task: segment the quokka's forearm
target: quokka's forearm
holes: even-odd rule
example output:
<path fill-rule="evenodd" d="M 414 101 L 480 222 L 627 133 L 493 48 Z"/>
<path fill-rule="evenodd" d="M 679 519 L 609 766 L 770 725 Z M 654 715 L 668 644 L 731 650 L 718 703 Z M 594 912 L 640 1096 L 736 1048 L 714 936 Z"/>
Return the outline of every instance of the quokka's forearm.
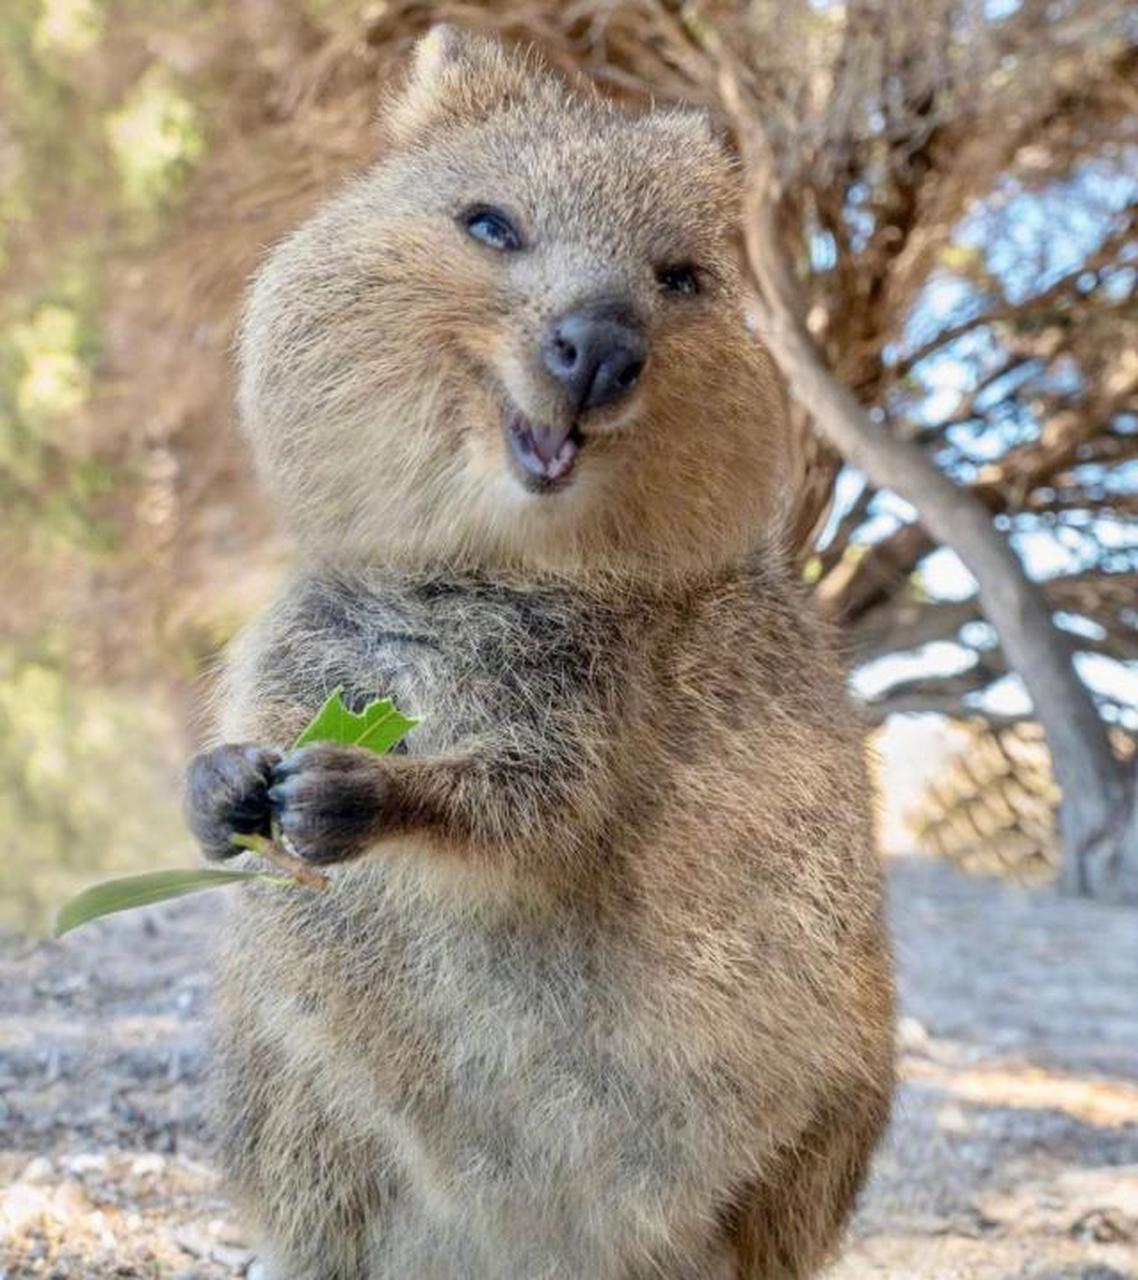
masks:
<path fill-rule="evenodd" d="M 538 756 L 473 749 L 435 757 L 380 757 L 356 748 L 321 743 L 290 754 L 275 768 L 268 797 L 281 831 L 295 851 L 312 862 L 337 862 L 352 858 L 386 839 L 417 834 L 451 848 L 489 853 L 520 849 L 535 842 L 556 844 L 557 832 L 578 825 L 569 821 L 589 793 L 588 780 L 579 762 L 571 766 L 548 754 Z"/>
<path fill-rule="evenodd" d="M 451 842 L 489 847 L 513 844 L 547 826 L 569 801 L 570 789 L 552 776 L 554 771 L 533 760 L 472 754 L 391 761 L 390 777 L 393 787 L 387 817 L 391 829 L 418 830 Z"/>

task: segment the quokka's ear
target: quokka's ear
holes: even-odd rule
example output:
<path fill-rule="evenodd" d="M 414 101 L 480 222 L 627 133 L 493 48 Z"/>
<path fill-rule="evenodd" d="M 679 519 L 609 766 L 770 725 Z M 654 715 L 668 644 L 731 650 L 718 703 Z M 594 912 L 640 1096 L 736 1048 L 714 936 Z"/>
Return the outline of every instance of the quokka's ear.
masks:
<path fill-rule="evenodd" d="M 523 54 L 508 48 L 495 39 L 443 23 L 432 28 L 415 46 L 409 77 L 400 92 L 385 104 L 380 115 L 389 143 L 404 147 L 446 126 L 472 122 L 538 91 L 542 82 L 550 77 Z"/>

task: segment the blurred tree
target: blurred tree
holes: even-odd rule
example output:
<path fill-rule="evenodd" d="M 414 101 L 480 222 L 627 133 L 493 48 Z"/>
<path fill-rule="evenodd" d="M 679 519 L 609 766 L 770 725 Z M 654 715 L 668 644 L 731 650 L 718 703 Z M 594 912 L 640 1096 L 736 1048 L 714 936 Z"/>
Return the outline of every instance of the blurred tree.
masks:
<path fill-rule="evenodd" d="M 1138 823 L 1132 769 L 1114 756 L 1105 725 L 1072 663 L 1072 644 L 1052 620 L 1052 606 L 992 521 L 992 513 L 981 495 L 953 481 L 921 447 L 890 428 L 881 412 L 873 418 L 828 364 L 820 335 L 813 334 L 795 269 L 796 228 L 788 238 L 785 194 L 799 162 L 796 145 L 781 142 L 760 88 L 753 88 L 746 51 L 715 40 L 715 51 L 725 103 L 737 133 L 746 174 L 742 232 L 758 289 L 755 307 L 762 332 L 817 431 L 875 485 L 907 501 L 927 533 L 955 551 L 976 579 L 976 598 L 997 633 L 1005 658 L 1022 680 L 1046 736 L 1059 793 L 1059 824 L 1065 850 L 1063 881 L 1075 891 L 1138 899 Z M 905 133 L 911 154 L 928 143 L 929 129 L 949 130 L 963 120 L 978 124 L 974 100 L 940 105 L 952 79 L 940 71 L 940 82 L 926 71 L 929 31 L 911 22 L 874 47 L 888 49 L 884 92 L 873 99 L 884 125 L 894 115 L 893 139 Z M 1120 399 L 1095 407 L 1084 436 L 1132 402 L 1138 379 L 1123 376 Z M 1021 490 L 1031 479 L 1023 472 L 1030 459 L 997 450 L 991 472 L 1007 471 Z M 950 42 L 968 16 L 947 2 L 936 16 L 942 37 Z M 985 278 L 992 275 L 983 254 L 966 249 L 949 255 Z M 1005 109 L 1019 101 L 1023 88 L 1004 72 L 997 97 Z M 928 173 L 945 185 L 964 186 L 973 176 L 930 164 Z M 846 21 L 865 25 L 882 11 L 876 6 L 851 6 Z M 1054 445 L 1055 423 L 1043 414 L 1035 425 L 1045 443 Z M 966 30 L 970 53 L 988 29 L 974 20 Z M 1116 243 L 1133 243 L 1131 218 L 1109 238 Z M 1022 57 L 1035 30 L 1030 25 L 1011 47 Z M 1061 442 L 1065 451 L 1079 425 L 1068 422 Z M 896 111 L 887 111 L 890 81 L 899 97 Z M 1093 264 L 1088 258 L 1080 266 L 1093 280 Z M 892 219 L 893 239 L 907 240 Z M 982 98 L 987 84 L 981 79 L 973 93 Z M 1101 242 L 1095 251 L 1111 256 Z"/>
<path fill-rule="evenodd" d="M 741 231 L 755 280 L 755 326 L 782 364 L 798 402 L 804 482 L 794 524 L 805 570 L 827 612 L 849 629 L 857 654 L 877 667 L 874 714 L 920 709 L 1001 724 L 1032 709 L 1046 730 L 1060 798 L 1065 884 L 1080 892 L 1138 897 L 1138 822 L 1133 771 L 1110 747 L 1107 719 L 1134 726 L 1134 672 L 1112 671 L 1114 689 L 1096 703 L 1072 661 L 1073 651 L 1130 663 L 1135 655 L 1132 593 L 1138 548 L 1131 520 L 1138 491 L 1138 310 L 1134 304 L 1138 45 L 1131 12 L 1113 0 L 989 0 L 862 0 L 684 4 L 625 0 L 616 3 L 512 9 L 496 18 L 527 27 L 599 80 L 622 90 L 703 101 L 725 115 L 743 164 L 747 190 Z M 973 575 L 951 594 L 940 547 L 955 548 Z M 937 672 L 930 646 L 951 641 L 955 664 Z M 381 22 L 400 25 L 423 10 L 388 5 Z M 899 655 L 922 649 L 919 674 L 905 680 Z M 1019 676 L 1031 701 L 1012 702 L 1005 676 Z M 431 9 L 470 17 L 470 7 L 442 5 Z"/>
<path fill-rule="evenodd" d="M 47 653 L 35 656 L 0 651 L 0 932 L 6 926 L 46 928 L 57 906 L 97 867 L 110 874 L 192 859 L 193 850 L 171 801 L 170 775 L 181 753 L 178 740 L 170 735 L 166 707 L 148 691 L 77 686 L 66 674 L 70 668 Z"/>
<path fill-rule="evenodd" d="M 974 721 L 964 727 L 967 743 L 927 787 L 911 823 L 921 847 L 933 850 L 969 871 L 996 874 L 1027 885 L 1053 880 L 1062 856 L 1053 818 L 1058 795 L 1051 773 L 1048 750 L 1038 724 L 1018 719 L 1005 724 Z M 1121 759 L 1133 756 L 1134 739 L 1116 730 L 1111 735 Z"/>
<path fill-rule="evenodd" d="M 183 751 L 169 698 L 160 693 L 137 610 L 129 607 L 126 530 L 136 487 L 137 453 L 103 429 L 101 411 L 115 390 L 105 342 L 119 256 L 159 233 L 201 154 L 203 140 L 197 115 L 174 65 L 144 53 L 136 6 L 93 0 L 8 0 L 0 9 L 0 546 L 0 843 L 4 864 L 0 924 L 45 925 L 48 911 L 97 868 L 121 870 L 184 858 L 189 850 L 176 813 L 176 769 Z"/>
<path fill-rule="evenodd" d="M 45 652 L 73 686 L 182 687 L 266 588 L 274 547 L 229 422 L 231 332 L 242 283 L 267 244 L 373 151 L 375 101 L 416 35 L 442 17 L 537 43 L 553 61 L 623 98 L 701 101 L 725 118 L 749 178 L 745 241 L 755 272 L 755 324 L 791 372 L 802 485 L 792 523 L 803 574 L 846 635 L 871 717 L 927 711 L 974 723 L 973 764 L 1009 758 L 1004 735 L 1035 714 L 1045 721 L 1067 810 L 1068 883 L 1089 892 L 1122 893 L 1137 867 L 1133 776 L 1120 735 L 1138 730 L 1138 307 L 1135 302 L 1138 33 L 1124 0 L 704 0 L 488 0 L 484 3 L 344 0 L 170 0 L 9 0 L 0 11 L 0 530 L 9 553 L 0 564 L 0 642 L 39 665 Z M 980 585 L 949 549 L 964 550 Z"/>

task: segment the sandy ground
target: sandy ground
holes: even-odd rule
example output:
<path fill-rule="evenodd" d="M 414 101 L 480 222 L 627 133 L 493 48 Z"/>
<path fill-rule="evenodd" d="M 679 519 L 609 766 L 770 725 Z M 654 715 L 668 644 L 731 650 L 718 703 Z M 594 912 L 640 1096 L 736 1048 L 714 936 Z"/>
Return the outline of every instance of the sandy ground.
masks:
<path fill-rule="evenodd" d="M 892 1130 L 833 1280 L 868 1280 L 872 1277 L 1080 1280 L 1138 1279 L 1138 913 L 963 878 L 945 866 L 920 859 L 892 860 L 893 906 L 904 1015 L 900 1033 L 903 1085 Z M 95 925 L 61 943 L 5 946 L 0 957 L 0 1278 L 156 1277 L 201 1280 L 242 1275 L 251 1257 L 221 1198 L 209 1162 L 201 1094 L 209 1067 L 202 1034 L 208 994 L 203 952 L 212 908 L 208 895 Z"/>

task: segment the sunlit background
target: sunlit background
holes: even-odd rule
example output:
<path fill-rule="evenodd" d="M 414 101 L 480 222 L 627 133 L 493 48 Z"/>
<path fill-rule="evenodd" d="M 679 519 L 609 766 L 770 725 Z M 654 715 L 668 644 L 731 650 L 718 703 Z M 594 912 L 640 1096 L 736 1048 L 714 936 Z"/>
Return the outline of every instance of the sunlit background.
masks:
<path fill-rule="evenodd" d="M 376 110 L 414 39 L 438 16 L 497 30 L 632 102 L 684 100 L 713 107 L 739 148 L 746 126 L 726 112 L 721 73 L 739 58 L 743 101 L 770 138 L 780 182 L 777 225 L 805 327 L 831 370 L 893 439 L 909 440 L 986 509 L 1044 592 L 1111 740 L 1101 759 L 1131 768 L 1138 721 L 1138 258 L 1138 22 L 1126 0 L 138 0 L 0 0 L 0 1277 L 188 1276 L 219 1280 L 247 1274 L 255 1246 L 219 1189 L 205 1112 L 214 1067 L 207 1039 L 209 940 L 224 890 L 99 920 L 57 942 L 34 940 L 74 889 L 112 874 L 197 861 L 177 815 L 181 766 L 206 731 L 205 696 L 226 640 L 272 592 L 287 559 L 233 427 L 232 338 L 241 292 L 267 247 L 377 152 Z M 795 564 L 845 650 L 875 750 L 900 995 L 898 1105 L 834 1280 L 1124 1280 L 1138 1274 L 1138 1020 L 1134 910 L 1114 900 L 1026 890 L 1057 874 L 1056 787 L 1044 738 L 960 560 L 924 531 L 913 508 L 843 464 L 796 407 Z"/>
<path fill-rule="evenodd" d="M 192 859 L 175 806 L 180 764 L 200 735 L 201 691 L 224 642 L 271 590 L 284 558 L 232 427 L 230 345 L 241 288 L 266 246 L 375 151 L 373 120 L 383 85 L 432 6 L 323 0 L 287 5 L 265 0 L 5 0 L 0 13 L 0 910 L 5 925 L 42 926 L 52 905 L 95 874 Z M 1082 36 L 1044 65 L 998 44 L 1027 11 L 1013 0 L 989 1 L 983 15 L 992 42 L 983 91 L 1022 74 L 1070 113 L 1066 127 L 992 120 L 1027 135 L 940 214 L 919 204 L 907 213 L 914 235 L 941 216 L 940 234 L 889 269 L 895 302 L 858 300 L 849 278 L 876 248 L 887 209 L 873 158 L 831 209 L 809 188 L 801 269 L 812 301 L 810 329 L 853 357 L 843 376 L 862 385 L 877 417 L 922 443 L 952 477 L 985 493 L 1033 577 L 1053 583 L 1058 620 L 1078 644 L 1078 668 L 1126 751 L 1138 721 L 1136 598 L 1138 443 L 1134 206 L 1133 36 L 1115 7 L 1090 5 Z M 898 851 L 920 845 L 1029 881 L 1052 874 L 1054 789 L 1024 691 L 975 606 L 975 583 L 951 551 L 924 543 L 911 507 L 837 464 L 801 561 L 803 576 L 848 638 L 854 686 L 877 730 L 885 846 Z M 621 6 L 583 6 L 572 20 L 538 4 L 529 27 L 506 5 L 449 7 L 548 40 L 551 55 L 634 97 L 642 90 L 616 35 Z M 838 39 L 845 8 L 821 2 L 793 7 L 805 62 Z M 890 131 L 888 83 L 863 126 L 867 146 Z M 1102 76 L 1102 101 L 1077 98 L 1087 68 Z M 678 22 L 692 6 L 658 6 Z"/>

